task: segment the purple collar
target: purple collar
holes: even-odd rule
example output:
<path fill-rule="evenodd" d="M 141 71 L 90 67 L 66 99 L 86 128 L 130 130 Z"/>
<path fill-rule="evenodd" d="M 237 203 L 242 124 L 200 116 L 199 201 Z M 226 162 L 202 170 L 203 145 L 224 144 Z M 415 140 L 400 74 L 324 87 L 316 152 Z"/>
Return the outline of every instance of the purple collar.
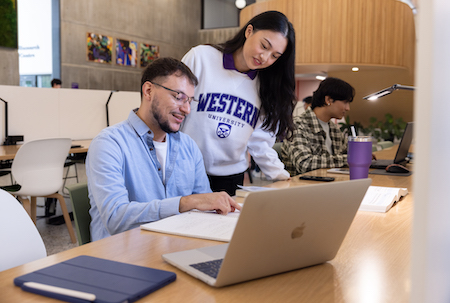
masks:
<path fill-rule="evenodd" d="M 223 67 L 228 70 L 236 70 L 233 57 L 231 53 L 227 54 L 228 53 L 224 53 L 223 56 Z M 248 77 L 253 80 L 256 78 L 257 72 L 256 70 L 251 70 L 249 71 L 244 73 L 245 75 L 246 73 Z"/>

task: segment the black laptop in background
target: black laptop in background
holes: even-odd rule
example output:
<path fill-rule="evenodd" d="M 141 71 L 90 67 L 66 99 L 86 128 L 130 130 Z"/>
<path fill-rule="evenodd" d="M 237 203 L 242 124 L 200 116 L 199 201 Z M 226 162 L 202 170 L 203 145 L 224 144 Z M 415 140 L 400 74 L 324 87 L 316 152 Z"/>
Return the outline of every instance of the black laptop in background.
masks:
<path fill-rule="evenodd" d="M 384 169 L 391 164 L 396 164 L 405 165 L 408 160 L 407 156 L 412 142 L 413 136 L 413 122 L 408 122 L 405 128 L 403 135 L 399 144 L 395 158 L 392 160 L 373 160 L 370 168 Z"/>

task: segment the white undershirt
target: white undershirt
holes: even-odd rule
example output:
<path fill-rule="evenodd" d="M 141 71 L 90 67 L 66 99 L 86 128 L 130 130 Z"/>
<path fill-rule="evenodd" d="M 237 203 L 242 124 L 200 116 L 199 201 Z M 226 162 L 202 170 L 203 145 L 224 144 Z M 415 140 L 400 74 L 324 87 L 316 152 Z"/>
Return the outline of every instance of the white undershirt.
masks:
<path fill-rule="evenodd" d="M 167 154 L 168 138 L 168 136 L 166 136 L 166 140 L 164 142 L 160 142 L 154 141 L 153 142 L 155 149 L 157 158 L 162 168 L 163 184 L 165 184 L 165 166 Z"/>
<path fill-rule="evenodd" d="M 328 123 L 326 122 L 324 122 L 319 119 L 318 119 L 320 124 L 325 132 L 326 134 L 325 144 L 327 149 L 331 155 L 333 154 L 332 151 L 332 143 L 330 135 L 330 128 Z"/>

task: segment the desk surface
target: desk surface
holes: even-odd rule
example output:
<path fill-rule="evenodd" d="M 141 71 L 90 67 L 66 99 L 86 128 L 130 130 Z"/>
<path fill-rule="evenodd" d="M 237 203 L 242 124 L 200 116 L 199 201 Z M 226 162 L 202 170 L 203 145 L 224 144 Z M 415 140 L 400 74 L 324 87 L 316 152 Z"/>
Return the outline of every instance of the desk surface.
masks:
<path fill-rule="evenodd" d="M 17 144 L 19 145 L 0 145 L 0 160 L 9 160 L 14 159 L 15 155 L 20 147 L 23 145 L 21 144 Z M 82 146 L 78 148 L 74 148 L 70 149 L 69 153 L 82 153 L 87 152 L 90 144 L 92 140 L 88 139 L 90 140 L 78 140 L 72 141 L 72 145 L 80 145 Z"/>
<path fill-rule="evenodd" d="M 172 271 L 177 274 L 177 281 L 143 298 L 140 302 L 321 302 L 408 302 L 410 291 L 410 236 L 412 216 L 412 192 L 386 213 L 358 212 L 336 258 L 324 264 L 222 288 L 216 289 L 176 269 L 163 261 L 161 255 L 165 253 L 219 244 L 220 242 L 160 234 L 136 229 L 65 251 L 0 273 L 0 291 L 3 302 L 53 302 L 51 299 L 25 292 L 13 285 L 13 279 L 18 276 L 73 257 L 84 254 L 133 264 Z M 372 185 L 403 187 L 411 188 L 411 177 L 369 175 L 373 180 Z M 276 182 L 270 186 L 274 187 L 299 186 L 313 182 L 300 180 L 295 176 L 291 181 Z M 348 180 L 348 175 L 333 174 L 337 181 Z M 327 175 L 326 170 L 318 170 L 307 174 Z"/>

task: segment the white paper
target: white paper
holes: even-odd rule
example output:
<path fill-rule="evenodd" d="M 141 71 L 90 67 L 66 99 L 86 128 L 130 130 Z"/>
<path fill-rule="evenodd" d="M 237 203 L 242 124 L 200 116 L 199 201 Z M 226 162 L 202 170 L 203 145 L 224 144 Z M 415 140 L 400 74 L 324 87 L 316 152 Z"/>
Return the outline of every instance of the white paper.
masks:
<path fill-rule="evenodd" d="M 277 188 L 262 187 L 256 186 L 243 186 L 239 185 L 237 186 L 243 190 L 251 192 L 264 191 L 269 190 L 273 190 Z"/>
<path fill-rule="evenodd" d="M 234 212 L 229 212 L 226 216 L 212 212 L 191 211 L 176 215 L 157 221 L 141 225 L 141 229 L 164 233 L 212 240 L 228 242 L 230 241 L 239 217 L 240 212 L 237 210 Z"/>

